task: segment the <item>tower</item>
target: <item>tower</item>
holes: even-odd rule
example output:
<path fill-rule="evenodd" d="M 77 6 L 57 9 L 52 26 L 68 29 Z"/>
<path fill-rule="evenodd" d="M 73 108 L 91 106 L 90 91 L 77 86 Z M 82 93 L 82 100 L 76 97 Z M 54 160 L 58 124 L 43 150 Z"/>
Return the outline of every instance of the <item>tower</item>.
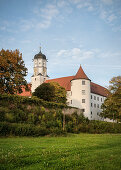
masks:
<path fill-rule="evenodd" d="M 32 94 L 35 90 L 35 89 L 45 81 L 48 79 L 47 72 L 47 63 L 46 65 L 47 61 L 46 57 L 43 53 L 42 55 L 41 49 L 40 47 L 40 52 L 34 56 L 34 61 L 33 59 L 34 63 L 34 73 L 32 77 L 31 78 L 32 89 L 31 87 L 32 91 Z"/>
<path fill-rule="evenodd" d="M 90 120 L 90 112 L 91 114 L 90 106 L 91 102 L 90 97 L 90 80 L 84 72 L 81 66 L 80 67 L 78 71 L 74 77 L 71 81 L 71 106 L 72 106 L 82 109 L 85 116 L 86 118 L 87 116 Z"/>

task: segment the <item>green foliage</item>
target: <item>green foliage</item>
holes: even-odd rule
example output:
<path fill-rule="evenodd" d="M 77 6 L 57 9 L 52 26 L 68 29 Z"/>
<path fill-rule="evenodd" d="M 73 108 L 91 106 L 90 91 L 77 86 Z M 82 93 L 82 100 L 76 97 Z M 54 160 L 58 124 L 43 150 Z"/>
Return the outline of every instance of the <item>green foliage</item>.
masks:
<path fill-rule="evenodd" d="M 42 84 L 36 88 L 34 94 L 33 92 L 33 96 L 37 96 L 37 97 L 46 101 L 53 101 L 53 99 L 55 92 L 54 86 L 53 86 L 49 83 L 44 83 Z"/>
<path fill-rule="evenodd" d="M 121 76 L 117 76 L 119 77 L 113 77 L 110 82 L 110 85 L 108 91 L 109 89 L 109 93 L 108 96 L 104 102 L 103 106 L 102 104 L 103 113 L 102 111 L 101 116 L 105 117 L 106 118 L 115 119 L 113 120 L 121 121 Z"/>
<path fill-rule="evenodd" d="M 17 49 L 14 51 L 10 50 L 12 51 L 2 49 L 0 52 L 0 93 L 4 93 L 13 94 L 19 92 L 17 93 L 21 93 L 22 91 L 22 85 L 26 85 L 27 88 L 27 83 L 24 77 L 27 75 L 27 68 L 26 68 L 23 60 L 22 59 L 22 54 Z"/>
<path fill-rule="evenodd" d="M 67 107 L 66 105 L 62 104 L 56 104 L 58 103 L 44 101 L 35 97 L 33 98 L 29 98 L 11 95 L 0 95 L 0 106 L 1 104 L 0 111 L 0 135 L 10 135 L 31 136 L 50 135 L 58 135 L 66 133 L 78 133 L 82 132 L 87 133 L 121 133 L 121 124 L 115 123 L 114 124 L 105 122 L 97 121 L 90 121 L 82 115 L 78 115 L 76 112 L 71 115 L 65 115 L 65 129 L 63 132 L 63 119 L 62 108 Z"/>
<path fill-rule="evenodd" d="M 3 94 L 0 94 L 0 102 L 2 105 L 6 105 L 6 103 L 9 103 L 14 105 L 14 107 L 20 108 L 22 104 L 27 105 L 34 105 L 43 106 L 47 108 L 63 108 L 68 107 L 68 106 L 62 103 L 48 102 L 38 98 L 35 96 L 34 96 L 31 98 L 26 97 L 22 96 L 15 95 L 5 94 L 1 95 Z"/>
<path fill-rule="evenodd" d="M 34 94 L 33 92 L 33 96 L 37 96 L 37 97 L 46 101 L 54 102 L 59 103 L 64 103 L 65 105 L 66 101 L 66 90 L 57 83 L 55 82 L 52 82 L 48 83 L 44 83 L 39 86 L 36 88 Z"/>

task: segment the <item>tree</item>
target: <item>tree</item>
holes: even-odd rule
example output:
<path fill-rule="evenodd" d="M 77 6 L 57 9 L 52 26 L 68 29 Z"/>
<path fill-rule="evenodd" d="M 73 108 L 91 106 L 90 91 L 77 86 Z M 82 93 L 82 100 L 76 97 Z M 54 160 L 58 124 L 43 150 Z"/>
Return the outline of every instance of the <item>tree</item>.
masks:
<path fill-rule="evenodd" d="M 121 76 L 116 76 L 118 77 L 113 77 L 109 83 L 110 83 L 108 90 L 109 90 L 109 93 L 106 100 L 105 100 L 103 105 L 102 106 L 103 112 L 101 114 L 103 117 L 113 119 L 119 121 L 121 121 Z"/>
<path fill-rule="evenodd" d="M 54 86 L 55 90 L 54 101 L 58 103 L 66 103 L 66 99 L 67 101 L 66 96 L 66 92 L 65 88 L 64 88 L 61 86 L 56 82 L 50 82 L 51 85 Z"/>
<path fill-rule="evenodd" d="M 27 75 L 27 68 L 26 68 L 23 60 L 22 59 L 22 54 L 17 49 L 14 51 L 10 50 L 6 50 L 2 49 L 0 52 L 0 93 L 6 93 L 10 94 L 21 93 L 22 91 L 22 86 L 23 84 L 26 88 L 27 87 L 27 83 L 24 77 Z"/>
<path fill-rule="evenodd" d="M 34 96 L 38 96 L 37 97 L 46 101 L 50 101 L 60 103 L 66 103 L 66 90 L 57 83 L 55 82 L 52 82 L 48 83 L 44 83 L 42 84 L 36 88 L 34 93 L 33 94 Z"/>

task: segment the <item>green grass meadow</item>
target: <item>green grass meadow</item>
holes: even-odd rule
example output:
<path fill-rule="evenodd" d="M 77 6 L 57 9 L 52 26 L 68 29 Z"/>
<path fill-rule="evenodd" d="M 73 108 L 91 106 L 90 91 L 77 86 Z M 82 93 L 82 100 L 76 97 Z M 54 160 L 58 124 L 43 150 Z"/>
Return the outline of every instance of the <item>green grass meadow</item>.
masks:
<path fill-rule="evenodd" d="M 107 134 L 83 134 L 71 135 L 71 134 L 66 137 L 18 137 L 0 138 L 0 169 L 9 169 L 14 170 L 19 169 L 24 170 L 41 169 L 43 170 L 48 169 L 61 170 L 65 169 L 72 170 L 70 169 L 76 170 L 80 169 L 87 170 L 109 170 L 107 169 L 114 170 L 121 170 L 121 135 Z"/>

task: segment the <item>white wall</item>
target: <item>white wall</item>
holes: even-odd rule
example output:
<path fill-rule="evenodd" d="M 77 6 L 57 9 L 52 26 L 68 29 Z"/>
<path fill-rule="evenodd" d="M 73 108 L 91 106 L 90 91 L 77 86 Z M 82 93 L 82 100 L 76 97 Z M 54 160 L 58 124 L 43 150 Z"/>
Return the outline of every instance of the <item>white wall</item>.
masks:
<path fill-rule="evenodd" d="M 89 80 L 81 79 L 75 79 L 77 80 L 72 80 L 71 83 L 71 90 L 70 94 L 68 91 L 69 98 L 68 101 L 70 106 L 75 107 L 82 109 L 84 109 L 84 116 L 89 118 L 90 120 L 90 82 Z M 85 81 L 85 85 L 82 85 L 82 81 Z M 85 99 L 85 103 L 82 103 L 82 99 Z M 85 91 L 85 94 L 81 92 L 83 91 L 81 90 Z"/>
<path fill-rule="evenodd" d="M 91 120 L 104 120 L 104 119 L 100 117 L 100 113 L 102 112 L 101 106 L 103 102 L 104 104 L 104 101 L 106 97 L 103 97 L 103 96 L 92 93 L 91 94 L 91 106 L 90 104 L 91 110 Z"/>

